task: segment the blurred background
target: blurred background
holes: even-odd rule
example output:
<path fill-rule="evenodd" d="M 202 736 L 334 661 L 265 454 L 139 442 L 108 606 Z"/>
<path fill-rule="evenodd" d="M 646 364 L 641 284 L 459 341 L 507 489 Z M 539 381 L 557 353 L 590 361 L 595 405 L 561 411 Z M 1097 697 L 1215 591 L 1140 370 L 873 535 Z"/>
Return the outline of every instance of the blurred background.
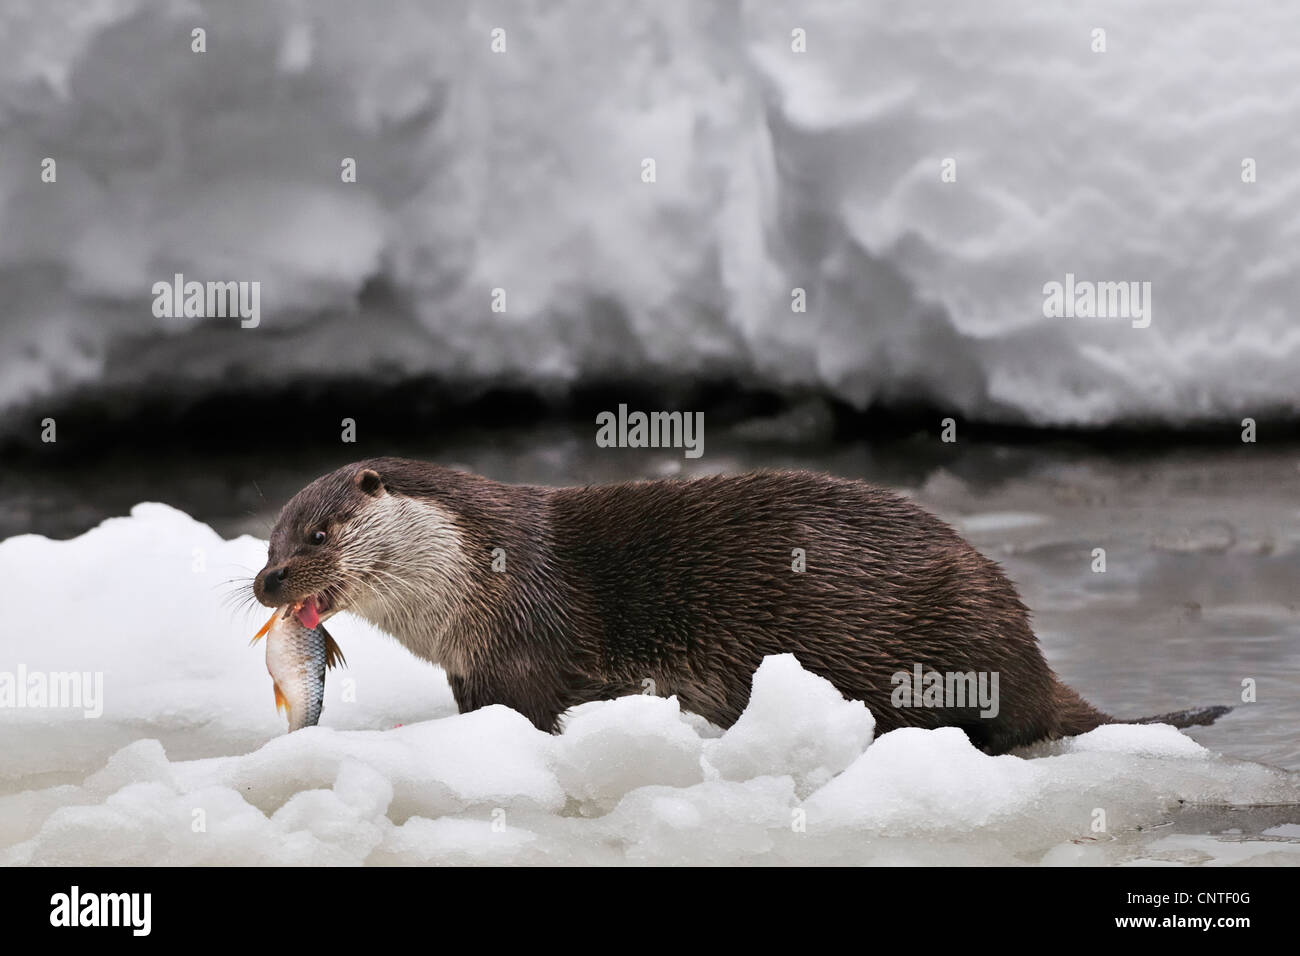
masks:
<path fill-rule="evenodd" d="M 0 533 L 71 537 L 145 499 L 168 502 L 227 534 L 265 535 L 281 503 L 315 474 L 371 454 L 405 454 L 464 466 L 502 480 L 562 484 L 795 465 L 866 478 L 899 489 L 952 521 L 1020 583 L 1056 669 L 1100 706 L 1125 716 L 1235 700 L 1244 677 L 1259 681 L 1261 700 L 1197 737 L 1233 754 L 1300 767 L 1300 323 L 1300 52 L 1300 8 L 1285 2 L 687 2 L 216 2 L 5 0 L 0 20 Z M 618 407 L 705 412 L 705 452 L 596 448 L 594 415 Z M 1119 317 L 1046 317 L 1043 286 L 1071 274 L 1092 282 L 1151 282 L 1150 327 Z M 153 283 L 185 280 L 260 282 L 260 321 L 155 316 Z M 1092 570 L 1096 547 L 1107 549 L 1107 572 Z M 342 442 L 343 418 L 356 422 L 356 442 Z M 1256 442 L 1242 442 L 1243 418 L 1256 422 Z"/>

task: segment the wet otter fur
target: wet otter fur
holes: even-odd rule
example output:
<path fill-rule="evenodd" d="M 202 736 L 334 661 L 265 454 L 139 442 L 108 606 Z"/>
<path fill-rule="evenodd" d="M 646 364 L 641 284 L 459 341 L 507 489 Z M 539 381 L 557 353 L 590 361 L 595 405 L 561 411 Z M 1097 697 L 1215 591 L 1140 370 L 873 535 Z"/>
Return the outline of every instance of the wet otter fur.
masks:
<path fill-rule="evenodd" d="M 272 534 L 267 565 L 254 581 L 255 596 L 270 607 L 311 600 L 324 617 L 345 609 L 366 618 L 423 658 L 443 667 L 461 712 L 497 703 L 516 709 L 544 731 L 556 731 L 561 714 L 578 703 L 642 691 L 648 679 L 658 695 L 676 694 L 682 706 L 725 728 L 736 721 L 749 699 L 752 675 L 765 655 L 792 653 L 804 667 L 871 708 L 879 734 L 903 726 L 960 726 L 977 746 L 993 755 L 1036 741 L 1078 734 L 1112 721 L 1054 676 L 1030 627 L 1028 612 L 1005 573 L 940 520 L 896 494 L 857 481 L 808 472 L 775 472 L 565 488 L 509 485 L 436 465 L 397 458 L 375 458 L 345 466 L 312 482 L 284 507 Z M 920 664 L 924 671 L 999 674 L 997 715 L 981 718 L 978 707 L 894 707 L 892 676 Z M 1209 722 L 1224 708 L 1163 717 Z M 794 571 L 791 554 L 798 548 L 806 552 L 806 570 Z"/>

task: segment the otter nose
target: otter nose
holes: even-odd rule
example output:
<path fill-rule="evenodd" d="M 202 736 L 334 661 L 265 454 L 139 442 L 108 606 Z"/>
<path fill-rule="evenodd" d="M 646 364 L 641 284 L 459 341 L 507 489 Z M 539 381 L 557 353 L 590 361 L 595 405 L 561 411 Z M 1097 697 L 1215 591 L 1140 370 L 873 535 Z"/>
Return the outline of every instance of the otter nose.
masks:
<path fill-rule="evenodd" d="M 269 571 L 264 575 L 262 583 L 264 592 L 269 595 L 275 593 L 286 578 L 288 573 L 287 568 L 282 568 Z"/>

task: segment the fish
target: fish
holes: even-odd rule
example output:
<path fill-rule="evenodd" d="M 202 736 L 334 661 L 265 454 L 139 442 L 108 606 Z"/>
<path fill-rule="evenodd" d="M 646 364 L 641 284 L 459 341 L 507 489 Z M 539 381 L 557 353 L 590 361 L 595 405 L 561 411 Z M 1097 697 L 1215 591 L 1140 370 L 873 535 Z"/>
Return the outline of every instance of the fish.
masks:
<path fill-rule="evenodd" d="M 342 652 L 314 613 L 300 614 L 300 607 L 288 606 L 279 608 L 251 640 L 250 646 L 266 636 L 266 668 L 272 678 L 277 711 L 286 712 L 289 732 L 318 724 L 323 708 L 325 676 L 327 668 L 347 665 Z M 303 617 L 312 623 L 309 627 Z"/>

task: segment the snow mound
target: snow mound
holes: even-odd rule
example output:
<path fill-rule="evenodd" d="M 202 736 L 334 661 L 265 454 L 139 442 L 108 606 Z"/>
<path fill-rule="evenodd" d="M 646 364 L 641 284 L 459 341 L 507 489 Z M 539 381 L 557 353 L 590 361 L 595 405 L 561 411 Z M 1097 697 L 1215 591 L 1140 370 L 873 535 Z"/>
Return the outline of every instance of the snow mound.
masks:
<path fill-rule="evenodd" d="M 872 741 L 875 720 L 863 702 L 847 700 L 826 680 L 803 670 L 792 654 L 767 657 L 754 675 L 750 702 L 738 721 L 722 737 L 706 744 L 705 763 L 727 780 L 746 780 L 760 775 L 777 773 L 793 777 L 800 795 L 806 795 L 852 764 Z"/>
<path fill-rule="evenodd" d="M 562 787 L 586 808 L 608 810 L 626 793 L 651 784 L 685 786 L 702 781 L 701 755 L 702 739 L 682 718 L 676 698 L 664 699 L 646 695 L 631 695 L 612 701 L 587 704 L 573 709 L 565 721 L 563 735 L 556 743 L 556 771 Z"/>

